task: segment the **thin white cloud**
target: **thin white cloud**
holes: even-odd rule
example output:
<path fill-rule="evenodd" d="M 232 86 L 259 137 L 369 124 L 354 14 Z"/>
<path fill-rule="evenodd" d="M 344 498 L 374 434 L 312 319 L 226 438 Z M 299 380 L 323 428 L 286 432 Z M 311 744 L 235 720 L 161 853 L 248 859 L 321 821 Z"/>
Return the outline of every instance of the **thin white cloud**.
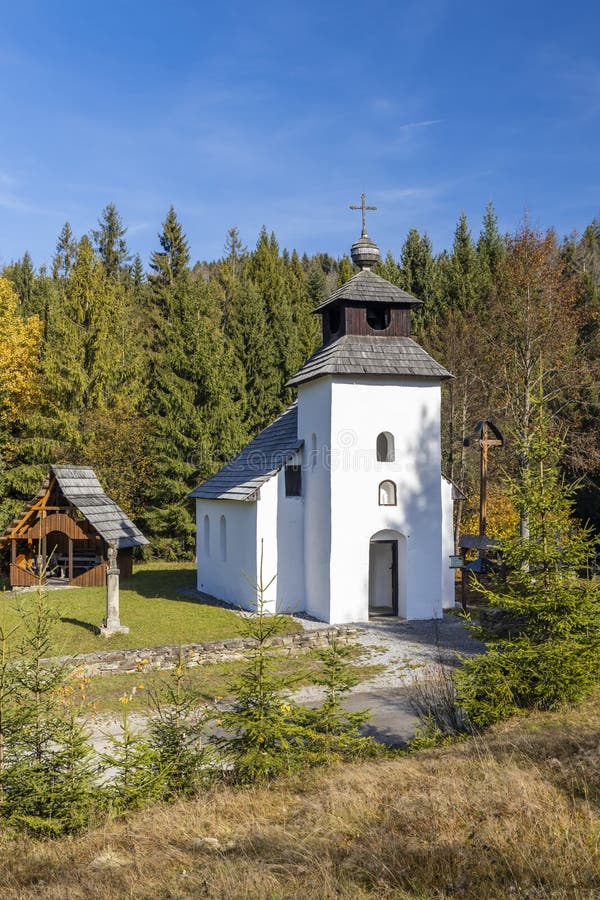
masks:
<path fill-rule="evenodd" d="M 444 119 L 435 119 L 431 120 L 425 120 L 406 123 L 398 126 L 398 131 L 418 129 L 432 126 L 443 123 Z"/>
<path fill-rule="evenodd" d="M 129 236 L 132 236 L 145 231 L 151 227 L 151 224 L 148 222 L 138 222 L 127 226 L 127 232 Z"/>
<path fill-rule="evenodd" d="M 57 211 L 40 207 L 31 203 L 22 197 L 18 191 L 19 185 L 17 181 L 5 171 L 0 171 L 0 209 L 4 209 L 15 213 L 56 216 L 60 214 Z"/>
<path fill-rule="evenodd" d="M 397 108 L 395 103 L 386 97 L 379 97 L 372 101 L 371 106 L 372 110 L 377 113 L 382 113 L 387 115 L 393 113 Z"/>

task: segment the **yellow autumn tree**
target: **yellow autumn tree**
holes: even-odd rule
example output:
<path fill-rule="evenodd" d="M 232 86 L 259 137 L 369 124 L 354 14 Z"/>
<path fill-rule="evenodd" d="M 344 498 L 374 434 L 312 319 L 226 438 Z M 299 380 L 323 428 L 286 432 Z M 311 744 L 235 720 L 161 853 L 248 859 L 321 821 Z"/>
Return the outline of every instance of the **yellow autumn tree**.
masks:
<path fill-rule="evenodd" d="M 6 278 L 0 277 L 0 431 L 4 431 L 10 436 L 11 425 L 19 422 L 38 396 L 39 386 L 37 373 L 42 331 L 40 319 L 35 315 L 24 320 L 18 313 L 18 298 L 11 284 Z"/>
<path fill-rule="evenodd" d="M 500 486 L 489 486 L 488 493 L 486 536 L 498 539 L 512 538 L 518 529 L 519 515 L 510 497 Z M 479 509 L 472 509 L 464 522 L 461 531 L 466 534 L 477 534 L 479 530 Z"/>

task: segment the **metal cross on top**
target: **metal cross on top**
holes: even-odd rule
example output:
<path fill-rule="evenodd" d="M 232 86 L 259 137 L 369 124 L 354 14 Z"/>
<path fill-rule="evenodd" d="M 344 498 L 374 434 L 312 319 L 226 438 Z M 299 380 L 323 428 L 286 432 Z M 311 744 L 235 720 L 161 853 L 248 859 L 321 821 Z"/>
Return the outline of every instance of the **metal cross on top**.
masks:
<path fill-rule="evenodd" d="M 366 210 L 373 211 L 377 210 L 377 206 L 371 206 L 366 204 L 366 197 L 365 193 L 361 193 L 361 205 L 349 205 L 351 210 L 362 210 L 362 232 L 361 236 L 363 237 L 367 236 L 366 225 Z"/>

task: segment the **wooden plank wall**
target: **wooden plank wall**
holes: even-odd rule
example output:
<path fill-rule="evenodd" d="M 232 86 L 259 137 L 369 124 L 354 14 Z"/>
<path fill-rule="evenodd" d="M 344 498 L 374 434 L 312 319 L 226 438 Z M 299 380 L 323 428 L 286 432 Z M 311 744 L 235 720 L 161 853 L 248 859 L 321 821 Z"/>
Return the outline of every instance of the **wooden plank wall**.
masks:
<path fill-rule="evenodd" d="M 20 566 L 14 563 L 10 563 L 10 583 L 12 587 L 27 587 L 36 585 L 38 582 L 37 576 Z"/>
<path fill-rule="evenodd" d="M 348 335 L 393 337 L 410 336 L 411 330 L 411 317 L 410 309 L 394 306 L 390 306 L 390 324 L 385 330 L 375 330 L 368 324 L 366 315 L 367 311 L 366 305 L 353 305 L 341 302 L 340 307 L 340 327 L 336 333 L 332 334 L 329 325 L 329 311 L 325 310 L 323 316 L 323 341 L 324 345 L 344 335 Z"/>
<path fill-rule="evenodd" d="M 126 548 L 118 551 L 117 564 L 120 571 L 120 579 L 123 580 L 132 577 L 133 573 L 133 548 Z"/>
<path fill-rule="evenodd" d="M 77 540 L 88 540 L 88 534 L 68 515 L 61 513 L 53 513 L 37 520 L 29 531 L 24 535 L 29 539 L 33 539 L 42 537 L 52 532 L 58 532 Z"/>
<path fill-rule="evenodd" d="M 397 307 L 390 307 L 390 323 L 386 329 L 380 330 L 375 330 L 368 325 L 365 306 L 348 306 L 346 313 L 346 326 L 345 333 L 363 336 L 410 336 L 410 310 Z"/>
<path fill-rule="evenodd" d="M 78 576 L 73 578 L 70 584 L 83 587 L 92 586 L 104 586 L 106 583 L 106 576 L 107 564 L 102 562 Z"/>

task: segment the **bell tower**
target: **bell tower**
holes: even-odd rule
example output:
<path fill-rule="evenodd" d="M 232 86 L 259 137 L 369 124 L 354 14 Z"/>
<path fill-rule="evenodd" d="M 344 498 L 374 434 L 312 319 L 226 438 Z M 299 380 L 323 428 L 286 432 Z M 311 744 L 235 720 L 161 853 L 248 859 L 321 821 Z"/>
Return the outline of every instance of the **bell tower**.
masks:
<path fill-rule="evenodd" d="M 362 236 L 351 246 L 351 259 L 360 271 L 313 311 L 322 316 L 323 346 L 347 335 L 382 337 L 410 337 L 410 312 L 413 306 L 421 305 L 421 301 L 372 272 L 380 257 L 379 248 L 366 232 L 366 210 L 376 210 L 375 206 L 367 206 L 363 193 L 360 206 L 352 205 L 350 209 L 362 211 Z"/>
<path fill-rule="evenodd" d="M 306 610 L 320 619 L 338 622 L 364 621 L 383 608 L 406 618 L 435 618 L 442 614 L 441 446 L 440 441 L 441 382 L 452 376 L 410 337 L 410 313 L 421 301 L 371 271 L 379 258 L 379 248 L 366 232 L 366 203 L 364 195 L 360 207 L 363 218 L 362 236 L 352 245 L 352 260 L 360 270 L 315 310 L 323 322 L 323 344 L 287 384 L 298 387 L 298 438 L 304 445 L 304 559 Z"/>

